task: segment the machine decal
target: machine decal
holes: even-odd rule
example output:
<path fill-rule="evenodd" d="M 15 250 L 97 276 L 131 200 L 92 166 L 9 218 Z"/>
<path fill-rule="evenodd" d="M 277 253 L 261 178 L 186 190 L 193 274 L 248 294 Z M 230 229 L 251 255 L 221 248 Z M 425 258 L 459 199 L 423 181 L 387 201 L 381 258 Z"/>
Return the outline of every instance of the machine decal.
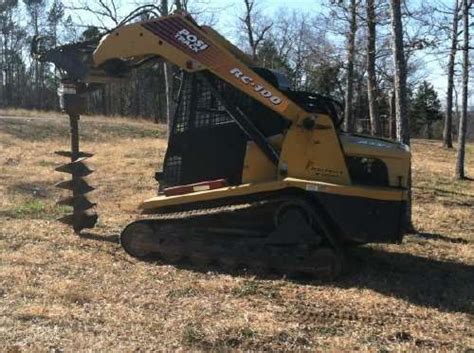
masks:
<path fill-rule="evenodd" d="M 175 38 L 179 41 L 186 45 L 189 48 L 196 53 L 198 53 L 208 48 L 210 46 L 207 44 L 202 40 L 198 39 L 198 37 L 186 29 L 182 29 L 176 33 Z"/>
<path fill-rule="evenodd" d="M 243 73 L 239 68 L 234 68 L 230 70 L 230 72 L 235 78 L 240 79 L 240 81 L 246 85 L 250 85 L 257 92 L 262 96 L 268 99 L 269 99 L 269 101 L 275 105 L 279 105 L 282 101 L 282 98 L 273 95 L 273 93 L 265 88 L 263 85 L 255 83 L 253 78 L 250 77 L 243 74 Z"/>
<path fill-rule="evenodd" d="M 318 178 L 324 179 L 333 178 L 338 178 L 342 176 L 342 174 L 343 174 L 341 170 L 336 170 L 328 168 L 324 168 L 313 166 L 309 166 L 309 171 L 310 169 L 311 174 Z"/>
<path fill-rule="evenodd" d="M 306 190 L 309 191 L 315 192 L 319 191 L 319 187 L 318 185 L 308 184 L 306 186 Z"/>
<path fill-rule="evenodd" d="M 271 84 L 267 82 L 250 69 L 244 66 L 240 67 L 238 61 L 231 55 L 217 45 L 203 33 L 189 22 L 179 17 L 171 17 L 144 23 L 140 25 L 160 38 L 160 41 L 163 41 L 173 46 L 183 52 L 201 66 L 209 70 L 226 81 L 231 84 L 238 78 L 238 88 L 277 112 L 282 113 L 288 108 L 289 100 L 283 96 L 276 96 L 279 92 Z"/>

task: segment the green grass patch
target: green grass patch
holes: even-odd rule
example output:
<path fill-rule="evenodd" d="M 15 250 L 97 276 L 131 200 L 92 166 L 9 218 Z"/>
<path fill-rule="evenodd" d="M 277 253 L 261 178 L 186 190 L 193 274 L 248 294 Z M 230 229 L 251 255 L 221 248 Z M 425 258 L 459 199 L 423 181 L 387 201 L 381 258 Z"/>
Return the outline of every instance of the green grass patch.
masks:
<path fill-rule="evenodd" d="M 257 294 L 259 291 L 259 286 L 257 282 L 255 281 L 245 281 L 242 285 L 232 289 L 232 294 L 235 296 L 239 297 L 243 297 Z"/>
<path fill-rule="evenodd" d="M 53 161 L 42 160 L 41 159 L 38 163 L 39 166 L 43 167 L 52 168 L 57 166 L 57 163 Z"/>
<path fill-rule="evenodd" d="M 11 209 L 11 211 L 13 214 L 18 216 L 18 218 L 23 218 L 26 216 L 31 216 L 35 218 L 37 218 L 45 212 L 46 207 L 44 202 L 40 200 L 29 200 Z"/>
<path fill-rule="evenodd" d="M 232 289 L 232 294 L 237 297 L 243 297 L 255 295 L 261 295 L 269 299 L 275 298 L 279 296 L 279 292 L 278 289 L 271 286 L 264 286 L 260 284 L 254 280 L 245 280 L 242 285 L 239 286 Z"/>
<path fill-rule="evenodd" d="M 194 297 L 198 295 L 199 291 L 196 289 L 192 287 L 184 287 L 182 288 L 175 288 L 169 291 L 167 295 L 168 298 L 179 298 Z"/>
<path fill-rule="evenodd" d="M 184 344 L 189 345 L 194 345 L 199 343 L 203 341 L 205 337 L 205 335 L 200 324 L 189 324 L 187 325 L 186 325 L 182 332 L 182 340 Z"/>
<path fill-rule="evenodd" d="M 18 219 L 54 219 L 61 216 L 71 213 L 72 209 L 68 206 L 62 206 L 54 204 L 47 203 L 41 200 L 35 199 L 31 199 L 23 202 L 7 210 L 2 212 L 2 215 L 5 216 Z"/>
<path fill-rule="evenodd" d="M 114 123 L 100 124 L 93 122 L 89 122 L 89 124 L 84 123 L 81 127 L 81 137 L 86 141 L 99 141 L 109 138 L 115 139 L 116 138 L 166 138 L 166 132 L 159 128 L 151 128 L 148 126 L 142 126 L 123 124 L 112 125 Z"/>
<path fill-rule="evenodd" d="M 336 327 L 322 326 L 317 328 L 317 332 L 321 335 L 326 336 L 334 336 L 338 334 L 338 330 Z"/>
<path fill-rule="evenodd" d="M 245 339 L 251 339 L 256 337 L 256 333 L 252 328 L 248 327 L 245 327 L 240 330 L 240 336 Z"/>

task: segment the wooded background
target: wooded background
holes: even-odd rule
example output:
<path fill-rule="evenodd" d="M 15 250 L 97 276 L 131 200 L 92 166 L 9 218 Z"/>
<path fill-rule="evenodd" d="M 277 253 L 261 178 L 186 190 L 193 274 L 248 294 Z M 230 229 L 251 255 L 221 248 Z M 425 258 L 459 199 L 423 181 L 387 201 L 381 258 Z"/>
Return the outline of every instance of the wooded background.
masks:
<path fill-rule="evenodd" d="M 236 15 L 230 39 L 253 58 L 257 65 L 281 71 L 287 75 L 295 90 L 304 90 L 330 96 L 344 103 L 345 130 L 395 138 L 409 145 L 410 136 L 443 139 L 444 146 L 452 149 L 454 138 L 459 140 L 459 163 L 463 160 L 464 142 L 468 136 L 469 60 L 469 32 L 471 0 L 435 0 L 431 1 L 409 0 L 323 0 L 323 6 L 312 7 L 311 2 L 301 11 L 281 9 L 275 13 L 267 12 L 265 0 L 235 0 Z M 57 89 L 60 77 L 53 66 L 34 61 L 29 54 L 32 37 L 39 35 L 45 37 L 50 46 L 90 39 L 119 24 L 130 10 L 129 2 L 117 0 L 1 0 L 0 5 L 0 106 L 4 108 L 19 108 L 49 110 L 58 110 Z M 156 63 L 136 70 L 128 82 L 108 84 L 89 97 L 89 112 L 96 114 L 141 117 L 160 122 L 168 122 L 172 113 L 180 74 L 178 69 L 167 64 Z M 219 29 L 219 15 L 228 9 L 215 7 L 218 1 L 204 0 L 161 0 L 157 1 L 137 1 L 136 5 L 156 5 L 156 11 L 140 18 L 168 14 L 175 10 L 184 10 L 194 15 L 199 22 L 214 25 Z M 443 67 L 447 87 L 446 95 L 441 98 L 429 80 L 429 67 L 434 64 Z M 464 177 L 461 164 L 457 170 L 459 177 Z"/>

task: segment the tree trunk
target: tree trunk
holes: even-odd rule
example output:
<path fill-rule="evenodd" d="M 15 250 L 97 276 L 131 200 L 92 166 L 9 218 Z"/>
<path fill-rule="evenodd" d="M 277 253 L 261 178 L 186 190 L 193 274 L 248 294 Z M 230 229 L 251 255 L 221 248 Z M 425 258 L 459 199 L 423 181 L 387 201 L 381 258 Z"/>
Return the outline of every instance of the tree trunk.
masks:
<path fill-rule="evenodd" d="M 140 117 L 142 116 L 141 111 L 141 106 L 142 104 L 141 99 L 142 91 L 141 84 L 142 78 L 140 74 L 140 72 L 135 72 L 135 74 L 136 86 L 134 87 L 135 93 L 134 91 L 135 96 L 135 100 L 131 102 L 135 105 L 134 106 L 135 117 Z"/>
<path fill-rule="evenodd" d="M 366 134 L 368 133 L 369 126 L 362 124 L 359 119 L 359 125 L 356 117 L 365 116 L 367 112 L 362 110 L 366 107 L 363 104 L 364 92 L 363 81 L 364 83 L 363 73 L 362 73 L 356 77 L 356 88 L 355 109 L 353 109 L 353 114 L 354 120 L 353 118 L 354 130 L 356 132 L 360 132 Z"/>
<path fill-rule="evenodd" d="M 367 24 L 367 78 L 368 100 L 371 134 L 377 136 L 381 134 L 381 128 L 380 119 L 378 115 L 376 77 L 375 63 L 376 49 L 376 23 L 375 0 L 366 0 Z"/>
<path fill-rule="evenodd" d="M 34 106 L 37 110 L 42 108 L 42 97 L 40 77 L 40 72 L 42 64 L 39 60 L 35 60 L 35 97 L 36 97 Z M 31 12 L 32 22 L 33 23 L 34 35 L 36 38 L 39 34 L 39 18 L 38 9 L 33 8 Z"/>
<path fill-rule="evenodd" d="M 352 107 L 353 93 L 353 85 L 355 50 L 355 39 L 357 28 L 357 7 L 356 0 L 351 0 L 350 10 L 351 16 L 349 27 L 349 31 L 347 35 L 347 67 L 346 90 L 344 103 L 345 103 L 344 111 L 345 127 L 346 131 L 353 132 L 354 128 L 353 105 Z"/>
<path fill-rule="evenodd" d="M 432 123 L 431 121 L 427 121 L 427 139 L 432 139 L 433 137 Z"/>
<path fill-rule="evenodd" d="M 407 78 L 405 58 L 403 46 L 403 28 L 401 16 L 400 1 L 398 0 L 390 0 L 391 12 L 392 46 L 393 56 L 395 71 L 394 81 L 395 99 L 395 106 L 397 129 L 397 139 L 401 142 L 409 145 L 410 143 L 409 125 L 407 103 L 407 89 L 406 84 Z"/>
<path fill-rule="evenodd" d="M 0 51 L 1 49 L 0 58 L 0 107 L 4 107 L 5 106 L 4 95 L 4 81 L 3 74 L 5 62 L 5 51 L 3 45 L 0 45 Z M 2 38 L 2 43 L 4 43 L 4 40 L 5 34 Z"/>
<path fill-rule="evenodd" d="M 101 87 L 100 91 L 101 99 L 101 111 L 102 115 L 106 116 L 108 115 L 107 96 L 107 85 L 105 84 Z"/>
<path fill-rule="evenodd" d="M 172 107 L 173 101 L 172 97 L 173 87 L 172 68 L 169 63 L 165 62 L 163 67 L 165 82 L 165 103 L 166 107 L 165 111 L 167 124 L 168 128 L 168 133 L 170 133 L 172 129 L 173 124 L 173 120 Z"/>
<path fill-rule="evenodd" d="M 165 112 L 168 129 L 168 134 L 170 134 L 172 129 L 173 124 L 172 109 L 172 97 L 173 87 L 172 68 L 170 64 L 166 62 L 163 63 L 163 68 L 165 83 Z M 168 4 L 168 0 L 161 0 L 161 16 L 167 16 L 169 12 Z"/>
<path fill-rule="evenodd" d="M 459 104 L 459 96 L 458 91 L 455 85 L 454 86 L 454 95 L 455 113 L 455 119 L 458 124 L 459 122 L 460 117 Z M 456 125 L 453 125 L 453 138 L 457 138 L 458 136 Z"/>
<path fill-rule="evenodd" d="M 244 21 L 247 31 L 248 42 L 252 52 L 252 59 L 257 62 L 257 46 L 255 42 L 254 35 L 252 19 L 252 9 L 254 5 L 253 1 L 248 0 L 244 0 L 244 1 L 246 8 L 246 12 Z"/>
<path fill-rule="evenodd" d="M 407 104 L 407 89 L 406 84 L 407 78 L 405 58 L 403 43 L 403 27 L 401 13 L 401 4 L 400 0 L 390 0 L 390 6 L 392 38 L 392 48 L 395 71 L 394 83 L 395 97 L 396 129 L 398 141 L 410 146 L 410 135 Z M 411 232 L 414 228 L 412 224 L 411 209 L 411 163 L 407 183 L 407 190 L 408 194 L 406 206 L 405 216 L 403 220 L 403 226 L 407 232 Z"/>
<path fill-rule="evenodd" d="M 461 116 L 459 120 L 458 143 L 458 147 L 456 159 L 456 171 L 455 173 L 456 179 L 465 179 L 465 173 L 464 167 L 465 157 L 465 147 L 467 127 L 467 116 L 468 94 L 469 63 L 469 15 L 470 1 L 466 0 L 463 0 L 463 33 L 464 37 L 463 56 L 463 72 L 462 101 Z"/>
<path fill-rule="evenodd" d="M 444 122 L 443 137 L 443 146 L 446 148 L 453 148 L 452 139 L 452 129 L 453 97 L 454 75 L 456 52 L 457 52 L 458 36 L 459 6 L 460 5 L 459 0 L 455 0 L 455 4 L 452 27 L 451 38 L 451 48 L 449 57 L 448 68 L 448 82 L 447 91 L 446 114 Z"/>
<path fill-rule="evenodd" d="M 395 93 L 393 90 L 390 92 L 389 99 L 389 136 L 390 138 L 395 140 L 397 136 L 396 135 L 396 122 L 395 101 Z"/>

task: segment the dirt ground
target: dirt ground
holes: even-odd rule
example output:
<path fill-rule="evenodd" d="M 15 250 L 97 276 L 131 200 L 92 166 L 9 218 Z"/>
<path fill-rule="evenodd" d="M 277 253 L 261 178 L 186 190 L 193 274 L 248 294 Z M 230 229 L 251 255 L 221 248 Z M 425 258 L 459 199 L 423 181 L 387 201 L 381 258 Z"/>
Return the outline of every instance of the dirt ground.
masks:
<path fill-rule="evenodd" d="M 152 176 L 163 158 L 165 144 L 163 128 L 146 122 L 94 117 L 82 118 L 83 150 L 96 153 L 89 164 L 97 170 L 88 179 L 98 189 L 89 195 L 97 203 L 100 222 L 97 228 L 81 237 L 56 221 L 68 209 L 54 205 L 64 194 L 52 186 L 68 177 L 53 170 L 66 160 L 56 155 L 52 151 L 69 148 L 67 118 L 31 113 L 20 113 L 28 117 L 4 116 L 13 112 L 3 112 L 0 122 L 0 350 L 14 352 L 28 350 L 54 351 L 167 350 L 214 350 L 237 349 L 243 350 L 390 351 L 454 351 L 465 352 L 474 350 L 474 181 L 454 182 L 453 176 L 455 152 L 442 149 L 439 141 L 413 140 L 414 189 L 414 222 L 419 234 L 406 236 L 401 245 L 367 246 L 354 251 L 353 267 L 346 276 L 330 283 L 289 281 L 283 278 L 258 278 L 244 273 L 233 275 L 210 269 L 177 268 L 169 265 L 141 262 L 126 255 L 117 244 L 118 234 L 123 227 L 137 216 L 136 207 L 141 200 L 155 195 L 156 186 Z M 474 144 L 467 148 L 467 174 L 474 177 Z"/>

